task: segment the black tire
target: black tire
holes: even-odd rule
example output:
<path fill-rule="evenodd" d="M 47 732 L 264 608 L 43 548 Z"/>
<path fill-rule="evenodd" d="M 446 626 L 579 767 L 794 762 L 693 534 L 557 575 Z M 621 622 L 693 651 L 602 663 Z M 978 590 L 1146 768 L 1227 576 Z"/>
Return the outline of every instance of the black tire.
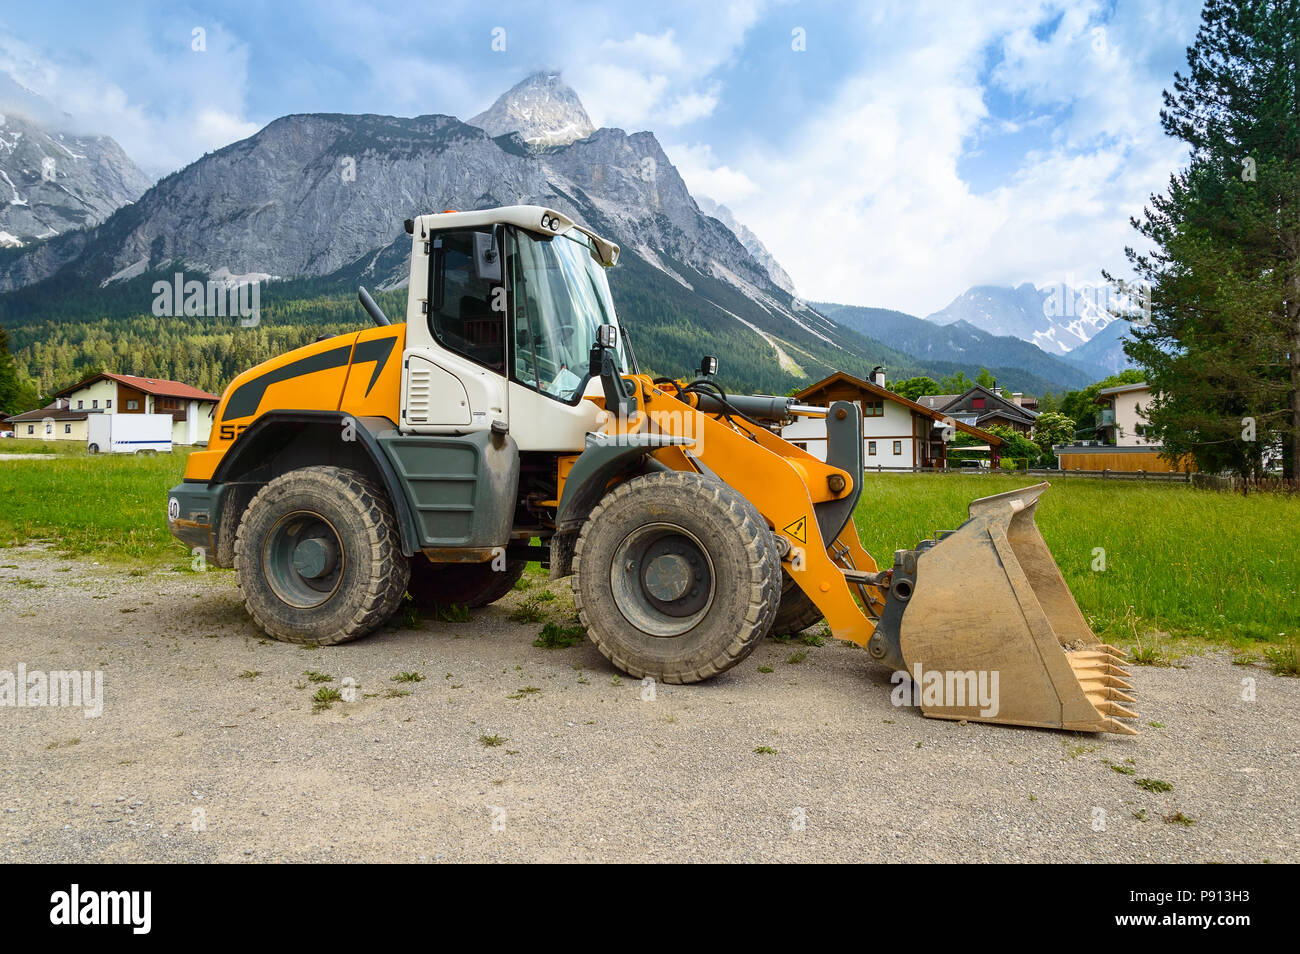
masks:
<path fill-rule="evenodd" d="M 88 446 L 88 454 L 98 454 L 100 451 L 99 445 L 96 443 L 90 443 Z"/>
<path fill-rule="evenodd" d="M 735 490 L 717 480 L 690 473 L 655 473 L 631 479 L 609 492 L 586 520 L 575 546 L 573 590 L 579 616 L 594 644 L 616 667 L 636 677 L 650 677 L 666 683 L 690 683 L 709 678 L 741 662 L 767 634 L 779 604 L 781 573 L 775 538 L 755 508 Z"/>
<path fill-rule="evenodd" d="M 314 466 L 291 471 L 267 483 L 250 502 L 236 533 L 234 567 L 249 615 L 269 635 L 287 642 L 334 645 L 367 635 L 393 615 L 407 587 L 410 565 L 402 553 L 395 520 L 385 494 L 360 472 L 332 466 Z"/>
<path fill-rule="evenodd" d="M 456 604 L 478 609 L 497 601 L 510 592 L 525 570 L 527 563 L 521 560 L 507 560 L 503 570 L 495 570 L 492 563 L 456 564 L 434 564 L 422 555 L 417 555 L 410 560 L 411 570 L 408 591 L 416 606 L 425 610 Z"/>
<path fill-rule="evenodd" d="M 822 620 L 825 616 L 812 600 L 797 584 L 788 572 L 783 571 L 783 581 L 779 608 L 771 629 L 771 634 L 777 636 L 797 635 Z"/>

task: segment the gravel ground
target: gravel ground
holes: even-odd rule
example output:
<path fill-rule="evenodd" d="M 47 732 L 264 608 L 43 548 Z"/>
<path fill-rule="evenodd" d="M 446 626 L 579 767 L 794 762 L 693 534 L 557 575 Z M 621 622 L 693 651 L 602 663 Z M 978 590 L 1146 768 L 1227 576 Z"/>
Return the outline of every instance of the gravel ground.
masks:
<path fill-rule="evenodd" d="M 311 650 L 265 640 L 246 618 L 231 573 L 126 572 L 22 547 L 0 552 L 0 670 L 103 670 L 104 714 L 92 720 L 71 708 L 1 708 L 0 861 L 894 861 L 999 862 L 1028 861 L 1293 862 L 1299 860 L 1300 681 L 1233 665 L 1224 655 L 1190 658 L 1184 668 L 1135 668 L 1141 736 L 1094 736 L 931 720 L 891 704 L 889 677 L 858 648 L 832 641 L 821 647 L 767 640 L 746 662 L 708 684 L 658 687 L 651 701 L 638 681 L 620 676 L 587 641 L 566 650 L 533 647 L 540 623 L 512 622 L 510 610 L 546 587 L 560 596 L 546 605 L 556 619 L 571 611 L 567 584 L 542 581 L 461 623 L 428 618 L 345 646 Z M 349 678 L 360 684 L 356 701 L 313 713 L 312 692 Z M 1143 777 L 1168 782 L 1167 792 L 1145 792 L 1134 783 Z M 333 675 L 332 683 L 310 683 L 307 670 Z M 1255 680 L 1255 701 L 1241 699 L 1246 678 Z M 394 682 L 401 672 L 421 672 L 423 682 Z M 1180 811 L 1193 825 L 1164 820 Z"/>

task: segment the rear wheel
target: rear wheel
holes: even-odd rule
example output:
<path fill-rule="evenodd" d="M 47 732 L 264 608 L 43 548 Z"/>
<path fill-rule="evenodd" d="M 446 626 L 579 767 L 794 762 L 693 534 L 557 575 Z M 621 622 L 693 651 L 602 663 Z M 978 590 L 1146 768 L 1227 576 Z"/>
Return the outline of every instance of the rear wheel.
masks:
<path fill-rule="evenodd" d="M 575 548 L 573 588 L 580 618 L 594 644 L 619 668 L 637 677 L 649 676 L 667 683 L 693 683 L 725 671 L 744 659 L 769 631 L 778 606 L 781 578 L 775 538 L 755 509 L 739 493 L 719 481 L 688 473 L 656 473 L 632 479 L 609 492 L 585 522 Z"/>
<path fill-rule="evenodd" d="M 358 471 L 320 465 L 292 471 L 269 482 L 254 496 L 239 524 L 234 547 L 234 566 L 248 612 L 263 630 L 278 639 L 296 643 L 337 644 L 368 634 L 394 614 L 406 589 L 409 572 L 388 501 L 382 491 Z"/>
<path fill-rule="evenodd" d="M 458 604 L 473 608 L 483 607 L 499 600 L 509 592 L 522 575 L 527 565 L 523 560 L 507 560 L 503 569 L 494 569 L 495 562 L 466 564 L 434 564 L 420 554 L 410 560 L 411 568 L 408 590 L 415 604 L 422 609 Z"/>

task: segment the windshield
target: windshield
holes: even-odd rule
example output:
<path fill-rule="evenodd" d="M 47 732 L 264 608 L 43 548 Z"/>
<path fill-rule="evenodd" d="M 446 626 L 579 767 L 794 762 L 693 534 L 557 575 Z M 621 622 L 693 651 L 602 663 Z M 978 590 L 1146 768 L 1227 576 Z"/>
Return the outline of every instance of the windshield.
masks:
<path fill-rule="evenodd" d="M 576 231 L 568 235 L 545 238 L 514 229 L 510 267 L 514 294 L 513 369 L 515 380 L 565 402 L 576 402 L 584 385 L 590 361 L 590 352 L 600 324 L 618 324 L 605 273 L 588 238 Z M 615 359 L 621 373 L 628 367 L 621 338 Z"/>

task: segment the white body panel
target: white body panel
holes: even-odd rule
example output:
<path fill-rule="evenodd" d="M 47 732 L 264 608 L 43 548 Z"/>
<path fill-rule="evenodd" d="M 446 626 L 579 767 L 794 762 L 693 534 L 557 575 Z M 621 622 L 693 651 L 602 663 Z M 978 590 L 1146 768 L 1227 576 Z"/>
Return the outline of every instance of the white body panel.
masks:
<path fill-rule="evenodd" d="M 89 415 L 87 419 L 87 446 L 95 445 L 100 453 L 136 453 L 142 450 L 170 453 L 172 449 L 173 417 L 169 414 L 111 414 L 102 413 Z"/>

